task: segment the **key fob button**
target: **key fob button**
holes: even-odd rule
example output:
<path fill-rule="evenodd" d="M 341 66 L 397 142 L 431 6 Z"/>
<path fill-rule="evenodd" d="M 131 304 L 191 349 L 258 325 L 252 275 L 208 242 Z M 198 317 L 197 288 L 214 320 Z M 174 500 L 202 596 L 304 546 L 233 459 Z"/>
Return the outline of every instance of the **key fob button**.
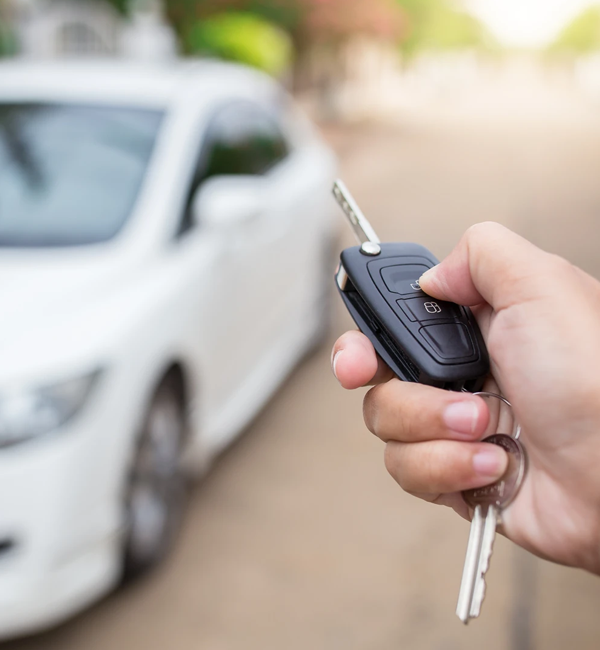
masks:
<path fill-rule="evenodd" d="M 420 288 L 418 281 L 422 274 L 426 272 L 429 267 L 422 265 L 395 265 L 382 268 L 381 275 L 384 283 L 389 292 L 404 295 L 424 295 Z"/>
<path fill-rule="evenodd" d="M 465 359 L 473 356 L 475 351 L 467 329 L 465 325 L 458 323 L 449 323 L 445 324 L 435 324 L 426 326 L 421 328 L 420 333 L 440 357 L 447 360 L 452 360 Z"/>
<path fill-rule="evenodd" d="M 434 320 L 446 320 L 460 318 L 460 312 L 458 306 L 449 302 L 439 301 L 426 295 L 422 297 L 398 301 L 399 305 L 407 311 L 411 320 L 421 321 Z"/>

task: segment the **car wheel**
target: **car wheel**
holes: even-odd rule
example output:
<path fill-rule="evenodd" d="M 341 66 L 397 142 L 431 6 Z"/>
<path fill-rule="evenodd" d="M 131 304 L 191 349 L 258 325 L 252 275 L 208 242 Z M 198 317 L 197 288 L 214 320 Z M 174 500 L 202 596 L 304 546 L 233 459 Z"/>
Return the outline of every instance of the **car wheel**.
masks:
<path fill-rule="evenodd" d="M 182 389 L 174 376 L 167 376 L 157 389 L 148 408 L 141 434 L 138 440 L 131 465 L 124 503 L 126 533 L 123 554 L 123 580 L 128 581 L 148 571 L 157 565 L 170 551 L 180 526 L 185 504 L 186 489 L 181 460 L 186 428 L 185 408 Z"/>

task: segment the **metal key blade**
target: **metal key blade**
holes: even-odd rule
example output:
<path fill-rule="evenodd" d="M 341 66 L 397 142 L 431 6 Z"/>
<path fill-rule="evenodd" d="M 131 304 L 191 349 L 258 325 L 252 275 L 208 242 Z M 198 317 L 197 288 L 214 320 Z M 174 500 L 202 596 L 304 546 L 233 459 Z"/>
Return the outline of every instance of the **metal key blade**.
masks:
<path fill-rule="evenodd" d="M 486 584 L 485 577 L 489 568 L 499 517 L 499 513 L 495 506 L 489 506 L 484 525 L 481 545 L 479 553 L 479 563 L 477 569 L 470 610 L 469 613 L 469 618 L 477 618 L 480 614 L 482 605 L 486 592 Z"/>
<path fill-rule="evenodd" d="M 345 185 L 341 180 L 337 180 L 334 184 L 333 189 L 333 195 L 347 217 L 360 243 L 364 243 L 368 242 L 379 245 L 380 241 L 373 228 L 358 206 L 356 202 Z"/>
<path fill-rule="evenodd" d="M 508 454 L 508 467 L 504 476 L 493 484 L 462 492 L 465 503 L 474 509 L 474 514 L 471 534 L 475 535 L 474 526 L 476 528 L 480 547 L 471 555 L 471 537 L 465 566 L 457 614 L 465 624 L 472 618 L 479 616 L 486 591 L 486 574 L 489 566 L 497 528 L 503 509 L 510 505 L 517 495 L 526 475 L 527 463 L 527 454 L 521 442 L 505 434 L 495 434 L 483 440 L 483 442 L 500 446 Z M 485 512 L 485 521 L 482 519 Z M 469 580 L 466 580 L 467 572 Z"/>
<path fill-rule="evenodd" d="M 477 505 L 474 510 L 473 518 L 471 523 L 470 532 L 458 600 L 456 613 L 460 620 L 466 625 L 469 621 L 478 569 L 479 565 L 480 553 L 484 532 L 484 523 L 483 508 L 481 505 Z"/>

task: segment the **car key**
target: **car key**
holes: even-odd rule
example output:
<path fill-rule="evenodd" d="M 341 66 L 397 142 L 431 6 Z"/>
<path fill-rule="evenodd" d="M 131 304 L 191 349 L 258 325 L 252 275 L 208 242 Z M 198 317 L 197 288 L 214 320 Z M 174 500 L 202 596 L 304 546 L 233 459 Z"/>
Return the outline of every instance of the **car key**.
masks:
<path fill-rule="evenodd" d="M 527 458 L 525 449 L 518 439 L 504 434 L 495 434 L 482 441 L 500 446 L 508 453 L 509 462 L 507 471 L 501 479 L 492 485 L 463 492 L 463 497 L 467 504 L 474 509 L 456 613 L 463 623 L 468 624 L 469 620 L 479 616 L 486 591 L 485 577 L 490 563 L 497 526 L 501 521 L 501 513 L 516 497 L 525 477 L 527 466 Z"/>
<path fill-rule="evenodd" d="M 350 222 L 361 245 L 343 250 L 336 276 L 336 282 L 344 303 L 359 328 L 370 340 L 378 354 L 401 380 L 421 383 L 450 390 L 479 391 L 489 370 L 489 357 L 478 326 L 470 310 L 452 303 L 436 300 L 426 295 L 420 288 L 419 277 L 439 262 L 424 246 L 408 243 L 382 243 L 343 183 L 338 180 L 334 185 L 333 194 Z"/>

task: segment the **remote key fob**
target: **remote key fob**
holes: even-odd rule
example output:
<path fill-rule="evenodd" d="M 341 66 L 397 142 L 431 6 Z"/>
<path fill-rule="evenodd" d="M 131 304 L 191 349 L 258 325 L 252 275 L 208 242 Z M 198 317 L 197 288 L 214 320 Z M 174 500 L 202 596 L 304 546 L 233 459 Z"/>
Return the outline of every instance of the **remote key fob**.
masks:
<path fill-rule="evenodd" d="M 489 357 L 479 328 L 471 311 L 467 308 L 432 298 L 421 291 L 418 278 L 428 269 L 439 262 L 425 247 L 410 243 L 381 243 L 373 229 L 342 182 L 336 181 L 333 193 L 350 222 L 361 245 L 343 250 L 335 280 L 345 305 L 360 329 L 370 340 L 381 357 L 401 380 L 421 383 L 450 390 L 476 392 L 480 390 L 489 371 Z"/>

